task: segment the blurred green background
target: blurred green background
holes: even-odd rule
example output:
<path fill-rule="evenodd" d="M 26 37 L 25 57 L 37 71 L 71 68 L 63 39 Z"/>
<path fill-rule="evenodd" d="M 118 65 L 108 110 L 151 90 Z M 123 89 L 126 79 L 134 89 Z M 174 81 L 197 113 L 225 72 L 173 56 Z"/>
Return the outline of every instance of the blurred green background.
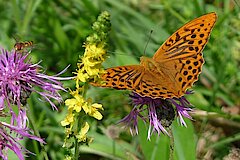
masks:
<path fill-rule="evenodd" d="M 211 37 L 204 51 L 205 64 L 199 80 L 193 87 L 195 94 L 186 97 L 198 109 L 193 115 L 194 121 L 187 120 L 188 128 L 179 126 L 177 119 L 173 126 L 175 141 L 175 153 L 174 158 L 178 160 L 207 159 L 222 159 L 234 151 L 240 155 L 239 147 L 240 147 L 240 63 L 240 2 L 236 0 L 109 0 L 70 0 L 66 1 L 60 0 L 11 0 L 0 2 L 0 45 L 10 50 L 16 42 L 13 37 L 19 37 L 21 41 L 33 40 L 35 44 L 31 54 L 33 62 L 42 61 L 41 65 L 45 68 L 47 73 L 52 75 L 64 69 L 67 65 L 72 64 L 64 76 L 72 76 L 72 72 L 75 71 L 79 56 L 83 54 L 84 50 L 82 46 L 86 37 L 92 32 L 91 26 L 100 12 L 105 10 L 109 12 L 111 16 L 112 29 L 109 42 L 109 51 L 110 58 L 104 63 L 105 67 L 133 64 L 139 64 L 139 57 L 143 56 L 146 44 L 146 56 L 152 57 L 155 52 L 170 35 L 187 22 L 206 13 L 215 11 L 218 15 L 217 23 L 212 32 Z M 107 133 L 110 125 L 115 125 L 118 121 L 129 113 L 132 108 L 129 104 L 128 91 L 118 91 L 107 89 L 91 88 L 88 93 L 88 97 L 94 98 L 96 102 L 102 103 L 105 109 L 102 113 L 104 117 L 102 121 L 97 122 L 93 119 L 89 119 L 91 126 L 90 136 L 94 137 L 94 141 L 89 147 L 82 146 L 81 159 L 164 159 L 168 159 L 168 151 L 169 137 L 163 135 L 159 136 L 152 136 L 151 141 L 147 141 L 147 132 L 148 126 L 140 122 L 139 127 L 139 135 L 132 137 L 128 129 L 122 129 L 117 124 L 116 128 L 120 133 L 119 138 L 112 140 Z M 49 159 L 63 159 L 67 152 L 62 148 L 64 133 L 64 128 L 60 126 L 60 122 L 66 114 L 66 108 L 63 103 L 59 107 L 59 111 L 52 111 L 51 107 L 46 103 L 39 101 L 37 96 L 33 94 L 29 100 L 30 107 L 29 112 L 37 125 L 40 134 L 47 143 L 42 149 L 37 142 L 26 140 L 24 144 L 30 151 L 34 152 L 36 156 L 29 155 L 26 159 L 43 159 L 43 150 L 47 152 Z M 74 81 L 64 82 L 65 88 L 74 88 Z M 71 96 L 66 93 L 62 93 L 64 99 Z M 147 45 L 151 29 L 153 32 Z M 13 154 L 9 159 L 16 159 Z"/>

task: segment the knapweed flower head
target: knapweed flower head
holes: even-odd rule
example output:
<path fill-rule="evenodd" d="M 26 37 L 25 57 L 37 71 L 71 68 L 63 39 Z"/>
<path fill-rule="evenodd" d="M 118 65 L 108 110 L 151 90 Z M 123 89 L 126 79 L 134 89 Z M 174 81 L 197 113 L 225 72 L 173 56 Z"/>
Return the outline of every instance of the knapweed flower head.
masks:
<path fill-rule="evenodd" d="M 135 93 L 134 93 L 129 96 L 132 98 L 132 102 L 134 106 L 131 112 L 124 118 L 119 123 L 123 123 L 130 127 L 130 132 L 133 134 L 138 134 L 138 118 L 142 119 L 145 123 L 149 123 L 148 136 L 149 141 L 151 136 L 155 131 L 159 136 L 161 132 L 162 133 L 168 134 L 166 128 L 170 126 L 175 118 L 175 114 L 179 117 L 181 125 L 187 126 L 183 119 L 183 116 L 187 118 L 192 119 L 188 112 L 192 111 L 191 106 L 191 104 L 187 101 L 185 97 L 169 99 L 163 99 L 159 98 L 153 99 L 149 97 L 142 97 L 139 95 Z"/>
<path fill-rule="evenodd" d="M 26 112 L 27 108 L 26 106 L 27 102 L 27 98 L 29 98 L 30 94 L 34 92 L 40 95 L 40 97 L 50 103 L 52 107 L 56 109 L 56 107 L 53 101 L 54 100 L 61 102 L 62 98 L 58 92 L 64 89 L 62 85 L 58 80 L 64 79 L 57 76 L 49 76 L 40 72 L 42 67 L 38 63 L 34 65 L 29 57 L 30 52 L 18 52 L 14 50 L 10 51 L 5 50 L 2 48 L 0 48 L 0 110 L 1 112 L 0 117 L 5 117 L 0 119 L 0 149 L 1 147 L 0 155 L 3 159 L 7 159 L 7 150 L 10 149 L 15 152 L 19 159 L 23 159 L 25 150 L 23 146 L 20 145 L 19 140 L 23 139 L 23 137 L 34 139 L 43 142 L 39 137 L 34 136 L 28 128 L 28 118 Z M 2 122 L 2 119 L 6 119 L 6 117 L 10 117 L 9 125 L 7 122 Z M 14 137 L 11 135 L 14 134 Z"/>
<path fill-rule="evenodd" d="M 103 117 L 100 110 L 103 110 L 102 104 L 94 103 L 91 98 L 86 98 L 86 94 L 88 87 L 88 83 L 94 81 L 98 81 L 101 74 L 105 72 L 102 65 L 106 58 L 107 41 L 110 28 L 110 16 L 108 12 L 102 12 L 94 23 L 92 28 L 93 32 L 86 40 L 84 45 L 85 49 L 84 55 L 80 57 L 79 64 L 78 62 L 77 67 L 75 74 L 76 89 L 74 91 L 70 91 L 72 98 L 65 100 L 65 104 L 68 108 L 68 112 L 65 118 L 60 124 L 65 127 L 65 141 L 63 147 L 70 149 L 79 145 L 76 143 L 83 144 L 87 144 L 92 142 L 93 138 L 87 136 L 87 131 L 88 133 L 90 127 L 88 123 L 84 118 L 89 117 L 101 120 Z"/>
<path fill-rule="evenodd" d="M 9 104 L 15 104 L 19 107 L 26 104 L 26 100 L 30 95 L 30 93 L 34 92 L 39 94 L 42 98 L 49 102 L 54 109 L 58 109 L 55 105 L 52 100 L 55 100 L 61 103 L 62 99 L 60 93 L 59 95 L 59 90 L 65 90 L 62 85 L 58 80 L 64 79 L 65 78 L 56 77 L 59 75 L 51 76 L 39 72 L 42 67 L 38 64 L 32 64 L 30 59 L 28 59 L 29 53 L 21 53 L 14 51 L 9 52 L 1 48 L 0 47 L 1 52 L 0 59 L 1 60 L 0 67 L 0 97 L 4 100 Z"/>

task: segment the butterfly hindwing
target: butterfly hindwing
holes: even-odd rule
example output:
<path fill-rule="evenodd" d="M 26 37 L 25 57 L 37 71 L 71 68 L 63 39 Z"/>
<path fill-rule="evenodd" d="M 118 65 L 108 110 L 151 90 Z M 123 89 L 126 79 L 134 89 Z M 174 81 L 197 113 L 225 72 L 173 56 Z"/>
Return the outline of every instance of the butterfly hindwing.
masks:
<path fill-rule="evenodd" d="M 145 71 L 140 82 L 133 90 L 133 91 L 137 93 L 143 97 L 160 98 L 164 98 L 162 99 L 176 97 L 179 89 L 177 87 L 179 86 L 174 86 L 174 84 L 168 86 L 170 77 L 168 77 L 164 76 L 156 71 L 148 72 L 150 71 L 145 70 Z"/>

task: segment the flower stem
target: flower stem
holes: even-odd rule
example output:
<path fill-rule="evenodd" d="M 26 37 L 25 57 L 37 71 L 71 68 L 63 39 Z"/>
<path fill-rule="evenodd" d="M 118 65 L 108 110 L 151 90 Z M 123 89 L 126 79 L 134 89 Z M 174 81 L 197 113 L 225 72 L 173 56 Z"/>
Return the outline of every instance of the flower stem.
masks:
<path fill-rule="evenodd" d="M 174 138 L 172 130 L 172 129 L 171 125 L 168 129 L 168 132 L 170 137 L 169 152 L 169 160 L 173 160 L 174 158 Z"/>
<path fill-rule="evenodd" d="M 78 160 L 80 156 L 79 151 L 80 150 L 79 146 L 80 148 L 79 143 L 77 138 L 75 135 L 75 146 L 74 159 L 77 160 Z M 78 129 L 82 127 L 79 127 L 80 123 L 79 125 L 79 121 L 77 118 L 77 121 L 76 128 L 77 126 L 76 131 L 80 130 Z"/>
<path fill-rule="evenodd" d="M 153 150 L 152 151 L 151 158 L 149 159 L 154 160 L 155 160 L 157 155 L 157 151 L 158 147 L 157 147 L 159 144 L 160 140 L 160 136 L 156 136 L 156 139 Z"/>
<path fill-rule="evenodd" d="M 33 115 L 34 115 L 33 112 L 32 107 L 27 107 L 30 108 L 30 113 L 28 114 L 29 120 L 33 128 L 33 130 L 36 136 L 40 137 L 40 134 L 37 128 Z M 40 145 L 42 149 L 42 153 L 44 157 L 45 160 L 49 160 L 47 153 L 45 149 L 45 147 L 41 142 Z"/>
<path fill-rule="evenodd" d="M 79 144 L 78 139 L 75 135 L 74 140 L 75 138 L 75 145 L 74 149 L 75 147 L 74 155 L 74 159 L 77 160 L 79 159 L 80 155 L 80 142 Z M 83 120 L 83 116 L 78 115 L 76 118 L 76 132 L 77 130 L 76 134 L 79 133 L 80 128 L 81 130 L 81 125 Z M 86 96 L 86 92 L 88 88 L 88 84 L 86 84 L 88 83 L 84 84 L 82 92 L 82 96 L 84 97 Z"/>
<path fill-rule="evenodd" d="M 113 144 L 112 142 L 113 147 L 112 145 L 113 149 L 113 154 L 115 157 L 116 151 L 116 146 L 115 139 L 112 140 Z"/>

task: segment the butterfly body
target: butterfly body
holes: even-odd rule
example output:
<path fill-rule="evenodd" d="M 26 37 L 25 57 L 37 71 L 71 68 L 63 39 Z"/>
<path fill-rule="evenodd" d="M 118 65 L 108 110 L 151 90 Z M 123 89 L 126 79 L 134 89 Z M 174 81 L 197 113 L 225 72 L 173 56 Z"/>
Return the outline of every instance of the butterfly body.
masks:
<path fill-rule="evenodd" d="M 133 91 L 143 97 L 160 98 L 164 99 L 169 98 L 179 97 L 183 96 L 188 88 L 192 87 L 193 83 L 198 80 L 198 77 L 201 72 L 204 61 L 202 52 L 209 38 L 210 33 L 217 19 L 216 13 L 213 12 L 202 16 L 191 21 L 186 24 L 170 36 L 156 52 L 152 58 L 145 57 L 141 57 L 140 61 L 140 65 L 119 66 L 119 67 L 108 68 L 101 78 L 105 83 L 101 84 L 97 83 L 91 83 L 95 86 L 108 87 L 118 89 L 125 89 Z"/>

